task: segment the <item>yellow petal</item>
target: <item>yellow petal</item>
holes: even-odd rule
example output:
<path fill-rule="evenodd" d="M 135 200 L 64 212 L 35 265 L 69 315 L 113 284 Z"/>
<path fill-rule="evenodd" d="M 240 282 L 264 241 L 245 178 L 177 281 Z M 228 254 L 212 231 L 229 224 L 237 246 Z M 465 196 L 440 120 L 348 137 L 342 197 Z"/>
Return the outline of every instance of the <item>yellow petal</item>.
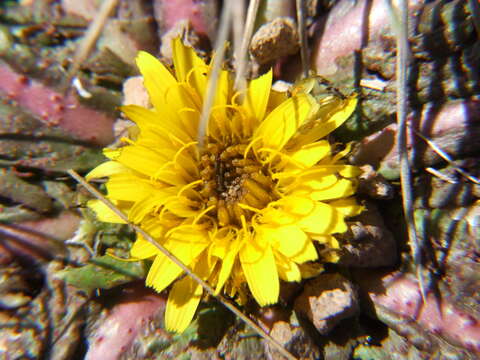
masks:
<path fill-rule="evenodd" d="M 316 249 L 311 240 L 307 241 L 304 247 L 301 252 L 297 255 L 290 259 L 298 264 L 301 264 L 309 261 L 313 261 L 318 259 L 318 254 Z"/>
<path fill-rule="evenodd" d="M 226 137 L 231 136 L 231 131 L 230 120 L 227 113 L 227 109 L 226 105 L 230 104 L 229 103 L 230 97 L 230 92 L 229 75 L 228 71 L 221 71 L 218 78 L 217 87 L 214 99 L 208 125 L 208 134 L 219 132 L 221 136 L 225 136 Z"/>
<path fill-rule="evenodd" d="M 153 174 L 153 178 L 156 180 L 159 180 L 168 184 L 176 186 L 180 186 L 185 185 L 191 182 L 191 178 L 184 178 L 180 172 L 172 168 L 170 169 L 167 167 L 168 168 L 164 169 L 158 171 Z"/>
<path fill-rule="evenodd" d="M 289 225 L 287 226 L 274 227 L 264 226 L 260 226 L 256 228 L 257 236 L 262 238 L 265 242 L 270 243 L 277 256 L 277 251 L 281 254 L 283 258 L 300 263 L 316 260 L 318 256 L 317 252 L 309 237 L 296 225 Z"/>
<path fill-rule="evenodd" d="M 267 208 L 262 211 L 262 216 L 264 223 L 282 225 L 289 225 L 295 223 L 298 217 L 289 213 L 285 212 L 283 209 L 281 210 L 273 208 Z"/>
<path fill-rule="evenodd" d="M 314 210 L 315 206 L 315 202 L 308 197 L 290 196 L 286 196 L 278 202 L 281 206 L 282 210 L 288 213 L 304 216 L 308 215 Z"/>
<path fill-rule="evenodd" d="M 355 198 L 351 197 L 350 198 L 340 199 L 329 202 L 329 205 L 335 208 L 345 216 L 350 217 L 358 215 L 364 210 L 364 206 L 358 204 Z"/>
<path fill-rule="evenodd" d="M 314 165 L 324 157 L 331 152 L 331 147 L 328 141 L 319 141 L 311 144 L 304 145 L 301 149 L 297 151 L 292 155 L 292 159 L 306 168 L 312 167 Z"/>
<path fill-rule="evenodd" d="M 363 171 L 358 167 L 357 166 L 349 165 L 345 165 L 341 168 L 343 169 L 340 169 L 339 174 L 344 177 L 349 178 L 357 177 L 362 174 Z"/>
<path fill-rule="evenodd" d="M 230 245 L 227 252 L 225 256 L 222 260 L 222 264 L 217 283 L 215 290 L 215 293 L 218 294 L 224 285 L 231 273 L 234 264 L 237 257 L 241 242 L 240 239 L 235 239 Z"/>
<path fill-rule="evenodd" d="M 312 106 L 312 98 L 306 94 L 300 94 L 300 95 L 290 98 L 284 102 L 270 113 L 259 126 L 255 132 L 254 139 L 259 138 L 263 139 L 263 147 L 266 148 L 280 150 L 295 133 L 300 125 L 305 121 L 310 113 Z"/>
<path fill-rule="evenodd" d="M 180 170 L 185 177 L 190 176 L 197 179 L 199 175 L 198 162 L 196 159 L 184 151 L 183 153 L 175 154 L 173 160 L 175 169 Z"/>
<path fill-rule="evenodd" d="M 344 149 L 338 152 L 333 156 L 332 161 L 333 163 L 337 162 L 344 157 L 348 155 L 351 151 L 352 145 L 353 147 L 353 142 L 351 142 L 346 144 Z"/>
<path fill-rule="evenodd" d="M 119 155 L 121 151 L 121 149 L 116 149 L 104 148 L 102 152 L 103 152 L 103 155 L 111 160 L 115 160 Z"/>
<path fill-rule="evenodd" d="M 306 232 L 316 234 L 323 234 L 342 233 L 347 230 L 343 215 L 330 205 L 318 202 L 315 207 L 315 209 L 310 215 L 299 220 L 297 225 Z"/>
<path fill-rule="evenodd" d="M 308 169 L 302 170 L 284 171 L 273 173 L 272 176 L 273 179 L 278 179 L 287 181 L 290 180 L 295 180 L 296 183 L 300 185 L 305 181 L 314 180 L 319 180 L 320 178 L 328 175 L 339 174 L 344 177 L 351 178 L 359 175 L 361 172 L 358 167 L 350 165 L 327 165 L 319 164 L 321 165 L 316 165 Z"/>
<path fill-rule="evenodd" d="M 117 159 L 117 161 L 129 168 L 139 172 L 146 176 L 150 176 L 160 169 L 169 159 L 157 152 L 145 147 L 141 146 L 133 145 L 129 145 L 131 146 L 126 146 L 120 149 L 121 150 L 120 154 Z"/>
<path fill-rule="evenodd" d="M 207 84 L 207 75 L 209 68 L 201 58 L 196 53 L 193 48 L 184 45 L 179 37 L 172 41 L 173 61 L 176 74 L 178 81 L 187 84 L 189 88 L 194 92 L 189 95 L 194 101 L 199 111 L 200 110 Z"/>
<path fill-rule="evenodd" d="M 182 124 L 182 129 L 184 129 L 192 139 L 196 139 L 198 135 L 198 129 L 200 117 L 200 111 L 194 108 L 184 108 L 178 112 L 178 115 Z"/>
<path fill-rule="evenodd" d="M 161 292 L 175 280 L 182 272 L 181 268 L 175 264 L 162 253 L 159 253 L 155 258 L 147 276 L 146 285 L 154 288 L 157 292 Z M 181 261 L 186 265 L 190 265 L 192 261 L 196 259 L 206 247 L 207 243 L 180 241 L 170 239 L 165 242 L 164 247 L 177 257 Z"/>
<path fill-rule="evenodd" d="M 201 111 L 201 100 L 198 95 L 189 85 L 183 83 L 179 83 L 170 87 L 165 96 L 168 107 L 176 113 L 180 112 L 183 109 L 191 109 Z"/>
<path fill-rule="evenodd" d="M 89 200 L 87 204 L 88 207 L 95 212 L 97 219 L 102 222 L 117 223 L 126 223 L 117 215 L 106 205 L 100 200 L 95 199 L 93 200 Z M 131 203 L 120 202 L 115 200 L 111 200 L 109 199 L 112 203 L 118 207 L 123 213 L 127 215 L 128 211 L 131 206 Z"/>
<path fill-rule="evenodd" d="M 196 216 L 199 212 L 199 210 L 194 208 L 199 206 L 199 204 L 183 196 L 176 196 L 169 199 L 164 205 L 165 208 L 172 213 L 177 216 L 185 218 L 192 217 Z"/>
<path fill-rule="evenodd" d="M 321 255 L 324 261 L 334 263 L 339 261 L 340 257 L 338 253 L 338 252 L 334 251 L 328 251 Z"/>
<path fill-rule="evenodd" d="M 321 244 L 326 245 L 329 247 L 336 249 L 340 248 L 339 242 L 334 236 L 330 235 L 312 235 L 311 238 Z"/>
<path fill-rule="evenodd" d="M 111 175 L 124 172 L 129 170 L 125 167 L 125 166 L 115 161 L 108 161 L 99 165 L 87 174 L 85 177 L 87 181 L 91 180 L 91 179 L 111 176 Z"/>
<path fill-rule="evenodd" d="M 244 102 L 242 105 L 247 112 L 247 116 L 257 119 L 257 124 L 264 118 L 271 90 L 272 79 L 273 75 L 273 71 L 271 70 L 265 74 L 251 81 L 248 88 L 245 98 Z"/>
<path fill-rule="evenodd" d="M 295 146 L 300 146 L 312 143 L 324 137 L 343 124 L 351 115 L 355 109 L 357 104 L 357 97 L 352 97 L 338 104 L 340 105 L 334 107 L 333 112 L 330 106 L 327 107 L 330 113 L 327 114 L 322 111 L 322 107 L 320 107 L 320 113 L 316 115 L 317 117 L 324 118 L 328 116 L 325 120 L 321 119 L 322 121 L 301 134 L 294 139 Z"/>
<path fill-rule="evenodd" d="M 167 225 L 162 222 L 164 221 L 160 221 L 158 217 L 156 216 L 150 216 L 152 217 L 148 217 L 143 220 L 141 225 L 143 230 L 144 230 L 150 234 L 153 238 L 158 239 L 163 239 L 167 230 Z M 137 234 L 137 239 L 142 238 L 140 234 Z"/>
<path fill-rule="evenodd" d="M 317 191 L 312 192 L 311 198 L 318 201 L 336 199 L 350 196 L 355 193 L 355 188 L 351 180 L 344 179 L 339 179 L 334 185 L 328 188 Z"/>
<path fill-rule="evenodd" d="M 156 145 L 163 147 L 167 147 L 170 142 L 168 135 L 169 133 L 186 143 L 187 143 L 193 140 L 186 130 L 182 128 L 178 115 L 172 111 L 169 111 L 170 107 L 166 105 L 159 109 L 151 110 L 134 105 L 121 106 L 121 111 L 131 120 L 135 122 L 140 129 L 142 136 L 147 136 L 148 133 L 154 131 L 152 134 L 153 140 L 156 141 Z"/>
<path fill-rule="evenodd" d="M 165 203 L 175 190 L 170 188 L 165 189 L 157 190 L 153 193 L 150 196 L 138 199 L 132 207 L 129 213 L 129 220 L 135 223 L 140 223 L 148 214 L 152 213 L 159 208 Z"/>
<path fill-rule="evenodd" d="M 152 103 L 156 109 L 160 109 L 165 106 L 165 101 L 164 97 L 169 88 L 177 83 L 176 79 L 170 72 L 158 59 L 146 52 L 140 51 L 137 56 L 136 61 L 138 67 L 144 79 L 144 84 L 149 94 Z"/>
<path fill-rule="evenodd" d="M 273 90 L 271 90 L 269 96 L 269 100 L 267 106 L 267 113 L 271 111 L 278 106 L 288 99 L 288 94 L 285 90 L 285 92 L 281 92 Z"/>
<path fill-rule="evenodd" d="M 149 182 L 134 175 L 128 172 L 123 172 L 123 173 L 111 175 L 106 184 L 106 186 L 109 198 L 117 200 L 133 201 L 137 201 L 150 195 L 155 189 Z"/>
<path fill-rule="evenodd" d="M 332 186 L 338 181 L 338 177 L 335 175 L 324 175 L 326 176 L 322 176 L 317 179 L 313 179 L 311 180 L 307 177 L 302 179 L 301 184 L 303 186 L 308 187 L 311 191 L 315 191 L 322 190 L 328 188 Z"/>
<path fill-rule="evenodd" d="M 277 267 L 280 279 L 290 282 L 300 282 L 302 278 L 298 265 L 291 261 L 284 260 L 282 261 L 277 260 Z"/>
<path fill-rule="evenodd" d="M 203 293 L 203 288 L 188 276 L 176 282 L 170 291 L 165 312 L 165 327 L 168 331 L 180 333 L 184 331 L 191 322 L 193 318 Z"/>
<path fill-rule="evenodd" d="M 160 251 L 156 246 L 145 240 L 141 239 L 137 239 L 132 246 L 130 250 L 130 255 L 132 258 L 143 259 L 149 258 L 158 254 Z"/>
<path fill-rule="evenodd" d="M 274 257 L 270 246 L 266 246 L 263 250 L 249 242 L 248 241 L 241 249 L 239 254 L 242 268 L 250 290 L 253 296 L 260 306 L 264 306 L 278 302 L 279 288 L 279 279 Z"/>
<path fill-rule="evenodd" d="M 197 243 L 206 243 L 204 244 L 210 243 L 210 239 L 208 234 L 201 225 L 186 225 L 182 226 L 179 226 L 170 230 L 167 235 L 168 235 L 169 239 L 181 242 L 190 243 L 194 242 Z"/>
<path fill-rule="evenodd" d="M 189 277 L 187 277 L 176 282 L 170 292 L 166 307 L 165 320 L 166 329 L 170 331 L 181 332 L 185 330 L 192 320 L 201 298 L 203 291 L 202 287 Z M 195 263 L 192 269 L 194 273 L 204 280 L 209 278 L 216 264 L 211 265 L 201 257 L 200 260 Z M 202 256 L 206 256 L 205 252 Z"/>
<path fill-rule="evenodd" d="M 263 237 L 268 243 L 272 245 L 273 249 L 280 252 L 287 258 L 292 258 L 301 255 L 306 248 L 307 242 L 310 241 L 305 232 L 295 225 L 291 225 L 287 226 L 276 227 L 262 226 L 256 227 L 257 236 Z"/>
<path fill-rule="evenodd" d="M 303 179 L 299 178 L 298 181 L 293 182 L 287 186 L 285 186 L 286 191 L 292 196 L 303 197 L 311 198 L 311 194 L 314 192 L 326 189 L 334 186 L 338 179 L 337 175 L 328 175 L 324 176 L 320 176 L 317 180 L 313 180 Z"/>
<path fill-rule="evenodd" d="M 192 69 L 198 68 L 204 72 L 207 70 L 207 66 L 203 60 L 197 55 L 193 48 L 184 45 L 181 39 L 178 37 L 172 40 L 172 47 L 174 68 L 178 81 L 183 82 L 187 82 L 187 76 Z M 197 78 L 198 74 L 192 75 L 193 77 L 192 82 L 197 90 L 201 90 L 205 89 L 206 81 L 206 74 L 202 77 Z"/>

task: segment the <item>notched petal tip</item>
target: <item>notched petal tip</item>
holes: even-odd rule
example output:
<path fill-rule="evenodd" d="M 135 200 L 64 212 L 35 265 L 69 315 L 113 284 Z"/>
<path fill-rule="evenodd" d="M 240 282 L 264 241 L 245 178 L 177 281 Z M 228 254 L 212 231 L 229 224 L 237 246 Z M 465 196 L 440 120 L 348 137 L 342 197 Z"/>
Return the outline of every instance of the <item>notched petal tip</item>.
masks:
<path fill-rule="evenodd" d="M 275 260 L 270 246 L 268 246 L 264 249 L 260 249 L 247 243 L 240 251 L 240 260 L 244 274 L 251 292 L 253 296 L 260 306 L 272 305 L 278 301 L 279 291 L 279 278 Z"/>
<path fill-rule="evenodd" d="M 179 333 L 183 332 L 190 324 L 198 307 L 203 291 L 202 287 L 188 277 L 176 282 L 172 288 L 169 295 L 166 307 L 165 318 L 165 328 L 169 331 Z"/>
<path fill-rule="evenodd" d="M 127 170 L 123 165 L 115 161 L 108 161 L 99 165 L 88 173 L 85 177 L 86 181 L 90 181 L 91 179 L 95 179 L 104 177 L 108 177 L 112 175 L 122 173 Z"/>
<path fill-rule="evenodd" d="M 113 223 L 120 223 L 122 224 L 127 223 L 123 220 L 113 211 L 105 204 L 100 200 L 94 199 L 87 201 L 87 205 L 96 215 L 98 220 L 102 222 Z M 117 205 L 113 200 L 112 203 L 118 207 L 118 203 Z"/>

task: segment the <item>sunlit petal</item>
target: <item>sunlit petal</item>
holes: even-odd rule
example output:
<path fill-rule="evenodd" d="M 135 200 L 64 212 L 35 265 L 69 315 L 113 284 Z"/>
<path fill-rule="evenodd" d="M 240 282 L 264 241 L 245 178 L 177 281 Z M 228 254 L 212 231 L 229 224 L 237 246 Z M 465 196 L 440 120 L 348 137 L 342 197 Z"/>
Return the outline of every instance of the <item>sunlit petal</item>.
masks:
<path fill-rule="evenodd" d="M 165 106 L 164 96 L 169 88 L 177 83 L 175 77 L 170 72 L 158 59 L 146 52 L 140 51 L 137 56 L 136 61 L 138 67 L 144 78 L 144 84 L 149 94 L 151 101 L 155 108 L 159 109 Z"/>
<path fill-rule="evenodd" d="M 281 149 L 295 133 L 298 128 L 307 118 L 310 113 L 312 106 L 312 101 L 311 97 L 305 94 L 301 94 L 287 100 L 272 111 L 258 127 L 254 134 L 254 138 L 260 137 L 263 141 L 264 148 Z"/>
<path fill-rule="evenodd" d="M 346 98 L 327 93 L 320 96 L 313 90 L 316 79 L 308 79 L 287 92 L 281 93 L 272 90 L 272 70 L 255 79 L 248 81 L 244 89 L 234 89 L 234 75 L 227 70 L 220 70 L 211 108 L 204 128 L 198 129 L 212 67 L 201 59 L 192 47 L 185 46 L 179 37 L 172 41 L 174 72 L 147 53 L 141 51 L 136 59 L 153 107 L 149 109 L 134 105 L 123 106 L 120 110 L 135 123 L 114 146 L 102 151 L 109 160 L 88 173 L 88 179 L 105 178 L 106 197 L 134 223 L 151 236 L 148 241 L 139 233 L 129 252 L 133 261 L 145 259 L 149 269 L 145 284 L 160 292 L 170 287 L 165 316 L 166 329 L 175 332 L 183 332 L 192 320 L 203 294 L 202 288 L 183 272 L 182 268 L 160 250 L 162 246 L 214 289 L 216 294 L 224 293 L 243 306 L 252 296 L 260 306 L 275 304 L 279 300 L 280 280 L 295 282 L 318 275 L 323 269 L 322 263 L 337 261 L 343 244 L 337 234 L 347 231 L 345 217 L 358 215 L 363 209 L 352 196 L 355 192 L 360 169 L 345 162 L 351 146 L 340 147 L 323 138 L 347 120 L 356 107 L 357 97 Z M 100 221 L 119 223 L 124 221 L 98 199 L 87 203 Z"/>
<path fill-rule="evenodd" d="M 130 250 L 130 253 L 131 257 L 139 259 L 144 259 L 149 258 L 158 254 L 160 250 L 154 245 L 147 241 L 142 239 L 137 239 Z"/>
<path fill-rule="evenodd" d="M 122 173 L 129 170 L 125 166 L 116 161 L 108 161 L 106 162 L 101 164 L 95 168 L 91 171 L 85 176 L 86 180 L 92 180 L 90 179 L 105 177 L 110 176 L 116 174 Z"/>
<path fill-rule="evenodd" d="M 175 280 L 182 272 L 181 268 L 173 262 L 162 253 L 158 253 L 149 271 L 146 281 L 147 286 L 153 287 L 157 292 L 161 292 Z M 193 243 L 185 242 L 181 242 L 173 240 L 169 240 L 163 246 L 172 253 L 187 266 L 207 247 L 206 243 L 191 242 Z"/>
<path fill-rule="evenodd" d="M 193 318 L 201 298 L 203 291 L 202 287 L 193 280 L 188 277 L 176 282 L 173 286 L 169 294 L 165 312 L 165 327 L 168 331 L 177 332 L 183 332 L 191 322 Z"/>
<path fill-rule="evenodd" d="M 364 206 L 358 204 L 358 203 L 355 198 L 351 197 L 350 198 L 340 199 L 329 202 L 329 205 L 335 208 L 345 216 L 352 217 L 358 215 L 364 210 Z"/>
<path fill-rule="evenodd" d="M 242 268 L 250 290 L 253 296 L 261 306 L 269 305 L 277 302 L 279 293 L 279 279 L 274 257 L 269 245 L 265 249 L 261 249 L 248 243 L 242 247 L 239 254 Z"/>
<path fill-rule="evenodd" d="M 125 223 L 125 221 L 121 219 L 118 215 L 105 204 L 100 200 L 95 199 L 88 201 L 88 206 L 91 210 L 95 212 L 98 220 L 103 222 L 118 223 Z M 110 201 L 115 205 L 121 210 L 123 209 L 120 206 L 120 202 L 112 200 Z M 129 208 L 128 204 L 124 209 L 123 213 Z"/>
<path fill-rule="evenodd" d="M 247 91 L 243 105 L 247 111 L 247 115 L 252 117 L 256 119 L 263 119 L 265 114 L 271 90 L 273 71 L 271 70 L 265 74 L 256 79 L 251 81 Z"/>
<path fill-rule="evenodd" d="M 303 230 L 309 233 L 318 234 L 325 234 L 342 233 L 346 231 L 347 227 L 341 213 L 331 206 L 320 202 L 316 204 L 315 209 L 310 215 L 299 220 L 298 225 Z"/>

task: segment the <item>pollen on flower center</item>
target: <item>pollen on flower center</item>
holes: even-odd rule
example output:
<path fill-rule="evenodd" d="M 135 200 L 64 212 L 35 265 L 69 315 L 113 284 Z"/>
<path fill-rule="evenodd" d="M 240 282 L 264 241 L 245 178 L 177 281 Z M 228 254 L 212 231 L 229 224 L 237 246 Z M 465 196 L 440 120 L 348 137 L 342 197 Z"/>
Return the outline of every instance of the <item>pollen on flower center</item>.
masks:
<path fill-rule="evenodd" d="M 216 218 L 221 226 L 228 225 L 240 225 L 242 215 L 248 221 L 253 214 L 254 209 L 262 210 L 270 202 L 275 199 L 273 192 L 274 183 L 266 173 L 265 167 L 252 155 L 244 156 L 247 144 L 243 143 L 228 145 L 220 144 L 210 138 L 206 145 L 206 149 L 201 158 L 202 169 L 200 173 L 203 181 L 203 189 L 199 192 L 208 200 L 207 206 L 215 205 Z"/>

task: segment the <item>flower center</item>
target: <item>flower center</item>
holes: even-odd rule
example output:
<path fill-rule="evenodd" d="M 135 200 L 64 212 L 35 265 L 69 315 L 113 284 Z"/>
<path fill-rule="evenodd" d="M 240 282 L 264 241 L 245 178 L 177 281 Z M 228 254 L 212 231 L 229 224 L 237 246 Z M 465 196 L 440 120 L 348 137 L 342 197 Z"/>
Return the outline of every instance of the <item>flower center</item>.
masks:
<path fill-rule="evenodd" d="M 230 225 L 241 226 L 241 217 L 245 216 L 246 221 L 250 219 L 254 213 L 255 209 L 261 210 L 270 202 L 276 198 L 273 192 L 274 183 L 265 168 L 255 157 L 251 151 L 246 158 L 244 154 L 247 147 L 246 143 L 227 145 L 220 144 L 209 138 L 205 150 L 201 157 L 203 188 L 200 192 L 207 201 L 207 206 L 215 205 L 216 218 L 221 226 Z"/>

